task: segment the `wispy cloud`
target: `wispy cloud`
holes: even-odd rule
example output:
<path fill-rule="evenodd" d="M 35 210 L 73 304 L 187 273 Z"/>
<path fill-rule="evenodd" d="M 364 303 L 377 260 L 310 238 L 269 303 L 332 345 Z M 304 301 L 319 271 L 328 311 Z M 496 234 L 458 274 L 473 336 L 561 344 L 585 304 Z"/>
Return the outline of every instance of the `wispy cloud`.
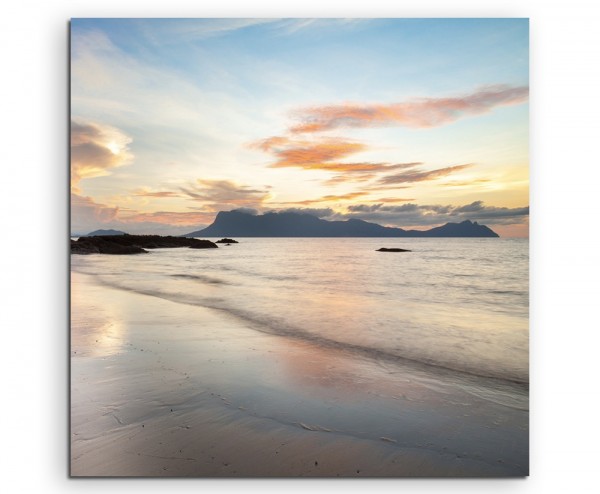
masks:
<path fill-rule="evenodd" d="M 298 110 L 292 114 L 301 122 L 290 129 L 291 134 L 311 134 L 339 128 L 382 126 L 402 126 L 418 128 L 433 127 L 452 122 L 462 117 L 486 113 L 499 106 L 522 103 L 528 99 L 528 88 L 503 85 L 494 85 L 464 96 L 456 97 L 419 99 L 390 104 L 354 104 L 321 106 Z M 274 136 L 254 143 L 250 146 L 271 154 L 277 159 L 268 166 L 274 168 L 294 167 L 306 170 L 323 170 L 337 173 L 323 183 L 328 186 L 335 186 L 345 182 L 359 181 L 364 182 L 375 180 L 379 186 L 397 186 L 433 180 L 459 172 L 474 165 L 464 164 L 430 170 L 418 168 L 421 162 L 395 163 L 348 160 L 352 156 L 370 149 L 365 143 L 340 137 L 330 137 L 296 138 L 288 136 Z M 468 180 L 461 180 L 446 184 L 458 187 L 468 185 Z"/>
<path fill-rule="evenodd" d="M 220 19 L 151 19 L 135 20 L 134 26 L 138 27 L 150 43 L 157 45 L 184 43 L 227 35 L 256 25 L 280 23 L 280 19 L 270 18 L 222 18 Z"/>
<path fill-rule="evenodd" d="M 477 178 L 478 179 L 459 181 L 450 181 L 439 184 L 446 187 L 471 187 L 479 185 L 488 184 L 493 181 L 491 179 Z"/>
<path fill-rule="evenodd" d="M 327 30 L 328 28 L 334 31 L 338 31 L 342 29 L 351 29 L 360 24 L 371 21 L 371 19 L 357 18 L 290 18 L 288 19 L 274 20 L 270 27 L 276 32 L 286 35 L 293 35 L 299 32 L 313 29 L 318 33 L 324 29 Z"/>
<path fill-rule="evenodd" d="M 401 163 L 395 164 L 371 162 L 345 162 L 339 161 L 352 155 L 368 149 L 368 146 L 360 142 L 339 138 L 332 137 L 309 140 L 300 140 L 279 136 L 274 136 L 252 144 L 253 147 L 272 154 L 278 159 L 268 166 L 273 168 L 296 167 L 308 170 L 321 170 L 346 173 L 365 173 L 384 172 L 413 166 L 418 163 Z"/>
<path fill-rule="evenodd" d="M 194 183 L 179 187 L 179 189 L 183 196 L 196 201 L 204 203 L 209 211 L 217 211 L 223 209 L 232 209 L 242 207 L 247 207 L 252 208 L 257 207 L 270 198 L 271 194 L 268 186 L 261 189 L 239 184 L 229 180 L 217 180 L 199 179 Z"/>
<path fill-rule="evenodd" d="M 382 177 L 378 181 L 379 183 L 384 185 L 412 183 L 432 180 L 449 175 L 473 166 L 472 164 L 462 164 L 464 165 L 459 165 L 430 170 L 412 169 L 408 171 Z"/>
<path fill-rule="evenodd" d="M 414 128 L 426 128 L 438 126 L 453 122 L 464 117 L 486 113 L 497 107 L 522 103 L 528 99 L 529 87 L 513 87 L 505 85 L 496 85 L 484 88 L 465 96 L 441 98 L 424 98 L 389 104 L 368 104 L 354 103 L 319 106 L 297 110 L 292 116 L 301 122 L 290 129 L 294 133 L 312 133 L 341 128 L 399 126 Z"/>
<path fill-rule="evenodd" d="M 373 202 L 380 203 L 391 203 L 408 202 L 416 200 L 413 198 L 408 198 L 390 197 L 386 197 L 382 198 L 379 198 L 373 199 Z"/>
<path fill-rule="evenodd" d="M 356 191 L 337 195 L 331 194 L 319 197 L 320 198 L 295 201 L 273 203 L 278 205 L 289 204 L 306 205 L 327 202 L 337 202 L 350 201 L 363 196 L 368 195 L 368 191 Z"/>
<path fill-rule="evenodd" d="M 167 190 L 152 190 L 146 187 L 142 187 L 132 191 L 133 196 L 156 198 L 178 198 L 185 197 L 180 193 L 176 192 Z"/>

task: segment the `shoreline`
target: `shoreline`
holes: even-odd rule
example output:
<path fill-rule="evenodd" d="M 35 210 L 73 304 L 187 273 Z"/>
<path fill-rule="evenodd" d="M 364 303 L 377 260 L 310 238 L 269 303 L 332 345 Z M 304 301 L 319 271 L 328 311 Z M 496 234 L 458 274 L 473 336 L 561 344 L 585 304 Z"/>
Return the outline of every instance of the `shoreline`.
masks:
<path fill-rule="evenodd" d="M 506 477 L 527 475 L 526 446 L 527 411 L 507 407 L 436 380 L 427 382 L 402 370 L 285 337 L 260 333 L 223 314 L 204 308 L 183 305 L 96 284 L 92 276 L 72 271 L 71 426 L 71 476 L 278 477 Z M 515 444 L 514 438 L 524 436 L 525 444 Z"/>

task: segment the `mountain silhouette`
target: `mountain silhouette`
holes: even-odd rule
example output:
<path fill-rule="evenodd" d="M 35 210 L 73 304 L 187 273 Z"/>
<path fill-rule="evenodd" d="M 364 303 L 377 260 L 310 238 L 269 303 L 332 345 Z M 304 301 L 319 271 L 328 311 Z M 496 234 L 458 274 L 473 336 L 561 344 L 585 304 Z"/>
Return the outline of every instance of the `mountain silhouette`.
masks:
<path fill-rule="evenodd" d="M 500 236 L 486 226 L 467 220 L 460 223 L 450 223 L 424 231 L 387 227 L 357 219 L 352 219 L 344 221 L 327 221 L 305 213 L 283 212 L 269 212 L 262 215 L 255 215 L 237 210 L 219 212 L 211 225 L 201 230 L 191 232 L 181 236 L 188 237 L 496 237 Z"/>
<path fill-rule="evenodd" d="M 96 230 L 87 234 L 88 235 L 81 235 L 84 236 L 88 236 L 86 237 L 95 236 L 109 236 L 126 235 L 126 233 L 118 230 L 110 229 L 106 230 L 100 229 L 101 230 Z"/>

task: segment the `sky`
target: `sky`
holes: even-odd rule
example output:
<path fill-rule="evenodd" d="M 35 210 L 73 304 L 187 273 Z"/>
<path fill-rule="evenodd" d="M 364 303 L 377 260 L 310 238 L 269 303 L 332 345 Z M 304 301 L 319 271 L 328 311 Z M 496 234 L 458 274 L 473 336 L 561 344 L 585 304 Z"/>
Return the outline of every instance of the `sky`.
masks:
<path fill-rule="evenodd" d="M 450 222 L 479 221 L 505 237 L 528 237 L 529 228 L 529 22 L 523 19 L 228 19 L 72 19 L 71 29 L 71 233 L 81 235 L 100 228 L 113 228 L 132 233 L 184 234 L 211 224 L 218 211 L 240 209 L 259 214 L 269 211 L 298 210 L 329 220 L 359 219 L 406 229 L 427 229 Z"/>

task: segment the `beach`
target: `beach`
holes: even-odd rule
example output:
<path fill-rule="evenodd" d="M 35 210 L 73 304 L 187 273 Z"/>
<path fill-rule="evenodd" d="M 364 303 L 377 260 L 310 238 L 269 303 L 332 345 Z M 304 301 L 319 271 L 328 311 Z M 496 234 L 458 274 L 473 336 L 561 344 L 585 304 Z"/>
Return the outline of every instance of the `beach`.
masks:
<path fill-rule="evenodd" d="M 528 474 L 528 426 L 527 389 L 518 384 L 373 359 L 344 348 L 329 348 L 304 339 L 262 332 L 240 318 L 223 311 L 109 286 L 92 275 L 72 270 L 71 325 L 71 475 L 91 477 L 152 476 L 198 477 L 487 477 L 523 476 Z"/>

